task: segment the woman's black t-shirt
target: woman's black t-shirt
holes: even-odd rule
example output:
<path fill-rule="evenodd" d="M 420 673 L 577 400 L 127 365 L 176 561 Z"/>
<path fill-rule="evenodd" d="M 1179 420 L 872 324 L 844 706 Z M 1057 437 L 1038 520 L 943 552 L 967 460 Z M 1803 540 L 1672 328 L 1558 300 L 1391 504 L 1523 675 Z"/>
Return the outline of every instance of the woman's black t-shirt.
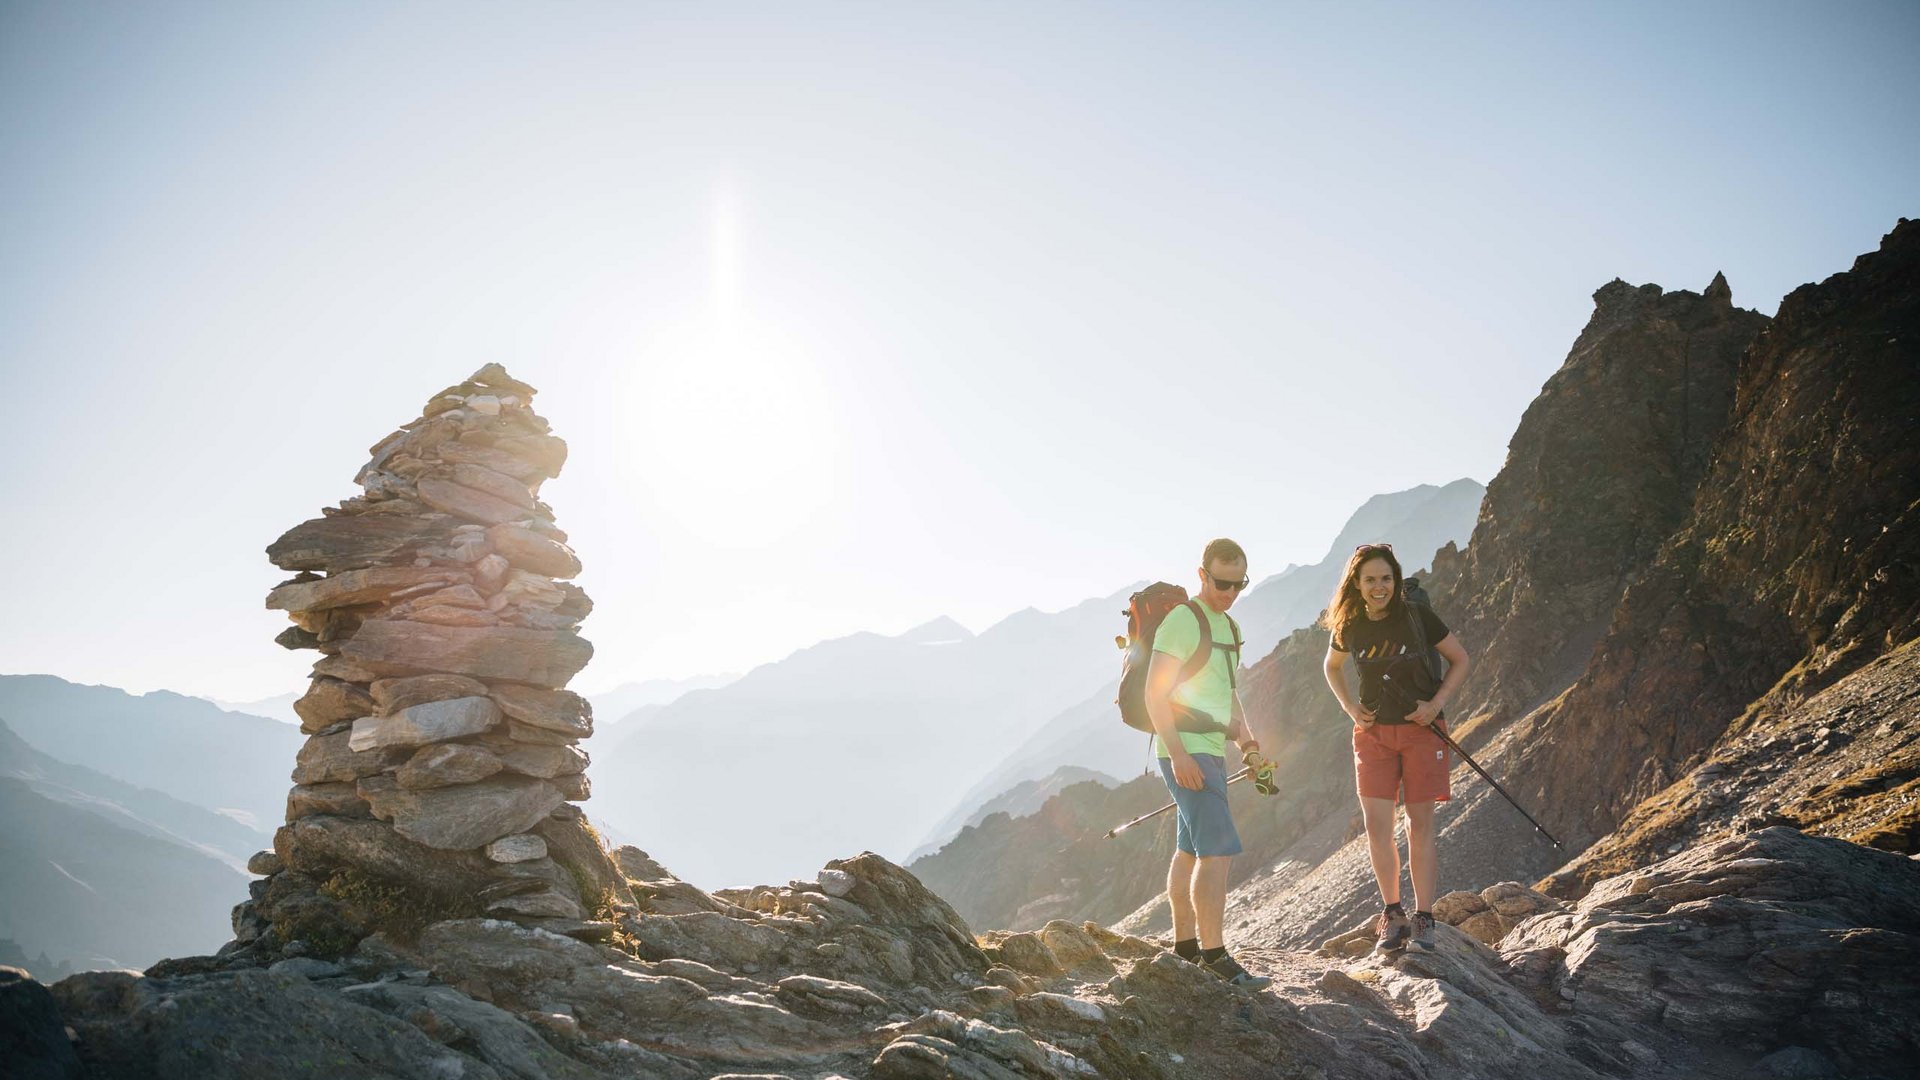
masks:
<path fill-rule="evenodd" d="M 1360 705 L 1374 713 L 1378 723 L 1403 724 L 1414 706 L 1408 698 L 1417 689 L 1421 699 L 1435 687 L 1418 654 L 1405 611 L 1418 612 L 1430 648 L 1448 636 L 1451 631 L 1428 606 L 1397 604 L 1398 610 L 1379 620 L 1368 619 L 1364 613 L 1333 636 L 1332 649 L 1350 654 L 1357 663 L 1360 679 Z M 1388 693 L 1382 676 L 1390 674 L 1393 683 L 1403 688 L 1402 693 Z"/>

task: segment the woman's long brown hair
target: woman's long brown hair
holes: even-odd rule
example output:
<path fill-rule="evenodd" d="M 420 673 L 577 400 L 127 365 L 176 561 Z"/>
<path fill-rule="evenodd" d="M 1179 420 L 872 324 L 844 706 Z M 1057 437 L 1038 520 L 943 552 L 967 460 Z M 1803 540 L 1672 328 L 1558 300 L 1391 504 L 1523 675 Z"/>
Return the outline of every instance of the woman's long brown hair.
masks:
<path fill-rule="evenodd" d="M 1325 626 L 1338 638 L 1344 639 L 1346 629 L 1355 619 L 1364 618 L 1365 602 L 1357 585 L 1362 566 L 1371 559 L 1382 558 L 1388 562 L 1394 576 L 1394 591 L 1389 603 L 1390 617 L 1403 611 L 1401 589 L 1404 578 L 1402 567 L 1390 547 L 1380 544 L 1368 544 L 1357 548 L 1349 559 L 1323 618 Z"/>

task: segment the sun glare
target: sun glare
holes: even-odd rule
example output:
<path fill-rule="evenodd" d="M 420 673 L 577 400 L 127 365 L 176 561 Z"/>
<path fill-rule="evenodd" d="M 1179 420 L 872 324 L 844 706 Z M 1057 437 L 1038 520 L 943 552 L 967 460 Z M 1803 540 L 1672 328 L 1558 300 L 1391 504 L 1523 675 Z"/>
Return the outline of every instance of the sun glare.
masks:
<path fill-rule="evenodd" d="M 790 535 L 808 523 L 829 496 L 837 441 L 823 388 L 805 351 L 756 319 L 743 282 L 741 205 L 729 187 L 719 189 L 713 204 L 711 298 L 704 314 L 664 340 L 656 341 L 635 366 L 628 396 L 630 464 L 636 484 L 652 494 L 656 509 L 682 528 L 719 546 L 749 548 Z"/>

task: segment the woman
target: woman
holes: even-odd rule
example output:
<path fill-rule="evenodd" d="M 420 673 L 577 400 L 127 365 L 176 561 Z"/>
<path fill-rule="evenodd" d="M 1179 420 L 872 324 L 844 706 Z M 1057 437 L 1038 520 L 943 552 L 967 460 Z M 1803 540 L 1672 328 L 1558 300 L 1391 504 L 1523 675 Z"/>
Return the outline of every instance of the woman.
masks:
<path fill-rule="evenodd" d="M 1431 907 L 1439 892 L 1435 833 L 1435 803 L 1449 799 L 1449 754 L 1433 728 L 1445 729 L 1442 710 L 1468 674 L 1468 653 L 1428 606 L 1408 603 L 1402 594 L 1402 569 L 1388 543 L 1362 544 L 1350 557 L 1324 618 L 1333 638 L 1323 666 L 1327 682 L 1352 720 L 1356 778 L 1373 868 L 1384 908 L 1375 925 L 1377 950 L 1391 953 L 1412 944 L 1427 951 L 1434 948 Z M 1408 823 L 1408 852 L 1416 908 L 1410 920 L 1401 901 L 1399 852 L 1394 837 L 1394 804 L 1403 791 Z M 1413 619 L 1418 619 L 1426 644 L 1448 663 L 1445 678 L 1436 682 L 1416 635 Z M 1355 701 L 1343 673 L 1349 656 L 1359 667 L 1360 695 Z"/>

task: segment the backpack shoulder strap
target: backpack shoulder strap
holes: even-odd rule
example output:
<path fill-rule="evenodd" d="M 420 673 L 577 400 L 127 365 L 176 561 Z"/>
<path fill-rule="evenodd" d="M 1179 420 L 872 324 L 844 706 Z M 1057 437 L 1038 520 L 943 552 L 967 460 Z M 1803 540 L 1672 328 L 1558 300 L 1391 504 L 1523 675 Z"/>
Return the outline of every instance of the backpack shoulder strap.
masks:
<path fill-rule="evenodd" d="M 1199 674 L 1210 660 L 1214 645 L 1212 638 L 1211 626 L 1197 600 L 1188 600 L 1183 605 L 1191 612 L 1198 624 L 1199 640 L 1197 647 L 1183 664 L 1176 686 L 1185 683 Z"/>
<path fill-rule="evenodd" d="M 1228 622 L 1231 629 L 1233 640 L 1231 646 L 1222 645 L 1221 648 L 1230 648 L 1232 654 L 1229 659 L 1229 671 L 1230 687 L 1237 692 L 1237 670 L 1240 665 L 1243 640 L 1241 630 L 1236 621 L 1230 615 L 1223 613 Z"/>
<path fill-rule="evenodd" d="M 1437 684 L 1442 678 L 1437 655 L 1428 640 L 1419 608 L 1423 606 L 1410 601 L 1403 601 L 1415 650 L 1420 657 L 1423 665 Z"/>

